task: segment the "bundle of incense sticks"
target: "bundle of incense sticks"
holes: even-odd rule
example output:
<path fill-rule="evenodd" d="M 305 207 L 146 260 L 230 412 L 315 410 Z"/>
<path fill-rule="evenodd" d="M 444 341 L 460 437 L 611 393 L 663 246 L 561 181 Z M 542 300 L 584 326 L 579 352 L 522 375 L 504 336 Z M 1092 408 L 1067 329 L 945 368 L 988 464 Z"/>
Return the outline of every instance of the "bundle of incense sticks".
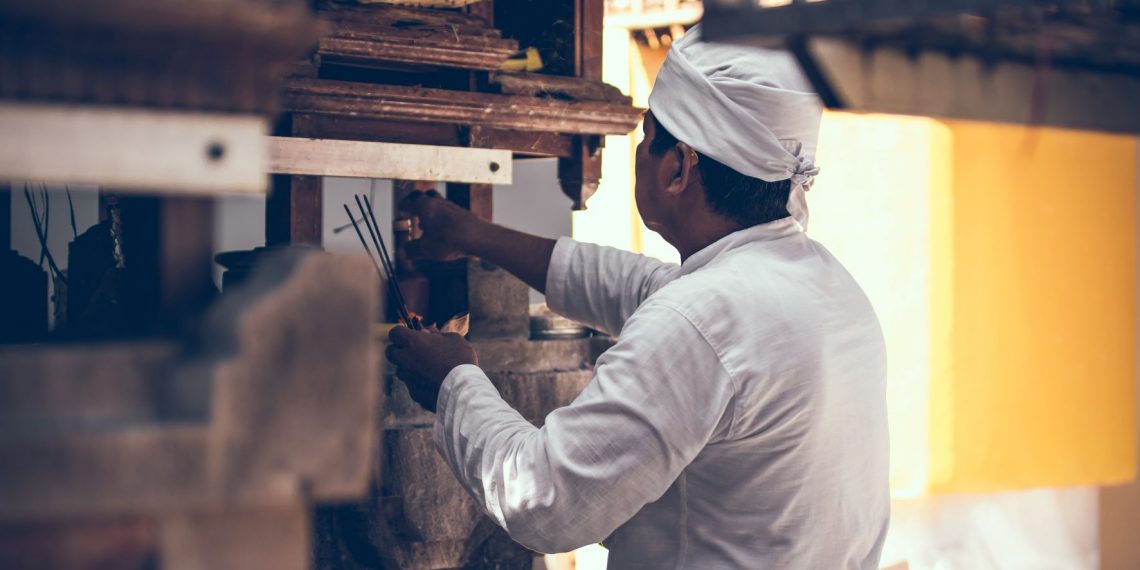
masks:
<path fill-rule="evenodd" d="M 422 324 L 418 319 L 412 318 L 396 277 L 391 259 L 388 253 L 371 205 L 367 196 L 355 195 L 355 201 L 376 252 L 374 256 L 348 204 L 344 204 L 344 208 L 354 229 L 366 253 L 373 262 L 378 274 L 387 281 L 391 298 L 395 303 L 398 318 L 407 326 L 415 330 L 422 330 Z"/>

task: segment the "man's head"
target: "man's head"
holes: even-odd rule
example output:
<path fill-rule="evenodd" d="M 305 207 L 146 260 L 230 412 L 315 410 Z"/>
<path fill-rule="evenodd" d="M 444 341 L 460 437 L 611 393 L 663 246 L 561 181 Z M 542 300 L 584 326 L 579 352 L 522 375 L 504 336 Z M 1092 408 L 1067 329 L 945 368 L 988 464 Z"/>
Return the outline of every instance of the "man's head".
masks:
<path fill-rule="evenodd" d="M 708 156 L 698 152 L 679 140 L 654 118 L 651 112 L 646 115 L 644 126 L 645 138 L 637 150 L 636 198 L 643 220 L 649 228 L 659 232 L 669 240 L 671 235 L 694 223 L 694 218 L 720 217 L 726 225 L 736 229 L 746 228 L 788 217 L 787 204 L 792 182 L 788 179 L 772 182 L 745 175 Z M 663 227 L 667 224 L 681 226 L 677 228 Z"/>
<path fill-rule="evenodd" d="M 658 75 L 649 100 L 650 111 L 645 120 L 646 139 L 637 151 L 637 201 L 647 226 L 658 231 L 675 246 L 690 232 L 702 228 L 695 221 L 709 222 L 738 230 L 791 215 L 806 224 L 806 204 L 803 195 L 818 169 L 812 164 L 822 107 L 792 55 L 782 51 L 702 42 L 698 25 L 674 43 Z"/>

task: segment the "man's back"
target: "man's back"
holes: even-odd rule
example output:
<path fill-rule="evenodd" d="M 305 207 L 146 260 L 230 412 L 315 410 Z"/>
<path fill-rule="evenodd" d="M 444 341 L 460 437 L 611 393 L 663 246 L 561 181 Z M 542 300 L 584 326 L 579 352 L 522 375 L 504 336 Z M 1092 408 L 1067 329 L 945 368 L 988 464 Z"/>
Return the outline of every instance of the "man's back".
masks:
<path fill-rule="evenodd" d="M 612 567 L 876 569 L 889 514 L 884 344 L 876 317 L 856 282 L 823 247 L 807 238 L 790 219 L 735 233 L 686 260 L 681 275 L 649 296 L 645 302 L 670 306 L 690 320 L 712 347 L 718 361 L 708 366 L 709 374 L 691 382 L 730 382 L 733 398 L 709 442 L 660 499 L 647 505 L 607 540 Z"/>
<path fill-rule="evenodd" d="M 680 267 L 615 250 L 560 239 L 551 256 L 545 292 L 552 309 L 620 336 L 616 344 L 597 360 L 593 379 L 573 403 L 549 414 L 538 430 L 503 402 L 481 369 L 467 364 L 453 368 L 439 390 L 436 430 L 440 451 L 459 479 L 512 538 L 540 552 L 561 552 L 604 539 L 610 547 L 612 568 L 741 568 L 870 569 L 876 566 L 888 515 L 883 343 L 875 316 L 857 285 L 823 248 L 806 238 L 797 222 L 787 219 L 735 232 L 694 254 Z"/>

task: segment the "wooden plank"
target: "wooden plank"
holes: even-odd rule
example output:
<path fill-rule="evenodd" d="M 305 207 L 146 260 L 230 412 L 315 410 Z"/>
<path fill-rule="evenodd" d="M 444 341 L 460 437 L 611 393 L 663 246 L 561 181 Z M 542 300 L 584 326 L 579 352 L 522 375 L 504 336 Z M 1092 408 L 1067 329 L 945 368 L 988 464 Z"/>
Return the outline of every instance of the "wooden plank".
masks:
<path fill-rule="evenodd" d="M 475 138 L 477 131 L 486 142 L 485 147 L 490 148 L 510 150 L 520 154 L 540 157 L 549 156 L 569 157 L 573 155 L 575 136 L 564 134 L 491 129 L 476 126 L 471 128 L 471 137 Z"/>
<path fill-rule="evenodd" d="M 269 137 L 269 172 L 283 174 L 458 182 L 490 184 L 511 184 L 511 151 L 470 148 L 305 138 Z"/>
<path fill-rule="evenodd" d="M 481 45 L 435 42 L 424 40 L 408 40 L 386 35 L 367 37 L 356 36 L 348 37 L 342 35 L 322 38 L 318 52 L 326 63 L 340 61 L 357 65 L 382 64 L 391 62 L 409 64 L 491 71 L 498 70 L 516 50 L 509 46 Z"/>
<path fill-rule="evenodd" d="M 304 0 L 282 0 L 271 2 L 260 0 L 237 0 L 198 2 L 185 2 L 178 0 L 19 0 L 0 2 L 0 13 L 9 18 L 34 22 L 45 21 L 61 27 L 81 26 L 104 30 L 105 35 L 113 35 L 117 32 L 146 32 L 158 37 L 199 37 L 212 40 L 240 41 L 294 50 L 315 40 L 316 27 L 309 3 Z"/>
<path fill-rule="evenodd" d="M 358 83 L 306 78 L 290 78 L 286 87 L 286 105 L 289 110 L 301 113 L 402 121 L 486 126 L 495 128 L 528 131 L 585 134 L 625 134 L 636 128 L 642 111 L 626 104 L 586 101 L 575 101 L 391 85 Z"/>
<path fill-rule="evenodd" d="M 551 96 L 578 101 L 600 101 L 627 105 L 631 105 L 631 98 L 623 95 L 618 88 L 598 80 L 538 74 L 518 73 L 494 73 L 489 77 L 491 84 L 498 85 L 504 94 L 545 97 Z"/>
<path fill-rule="evenodd" d="M 29 104 L 0 104 L 0 178 L 106 186 L 121 190 L 179 194 L 260 193 L 266 190 L 265 149 L 266 120 L 258 116 L 163 112 L 145 110 Z"/>
<path fill-rule="evenodd" d="M 309 130 L 304 133 L 292 133 L 298 135 L 319 138 L 414 144 L 449 146 L 460 146 L 463 142 L 458 125 L 442 123 L 432 123 L 368 119 L 356 117 L 331 115 L 313 115 L 308 117 Z"/>
<path fill-rule="evenodd" d="M 330 31 L 321 39 L 318 53 L 324 61 L 346 61 L 361 65 L 389 62 L 495 71 L 519 48 L 517 40 L 503 38 L 500 32 L 472 16 L 439 11 L 377 6 L 362 9 L 339 5 L 322 10 L 322 19 L 329 24 Z"/>
<path fill-rule="evenodd" d="M 1134 134 L 1140 132 L 1140 113 L 1135 113 L 1136 101 L 1140 99 L 1140 77 L 1069 69 L 1050 69 L 1048 82 L 1043 82 L 1036 66 L 1009 62 L 991 62 L 979 57 L 963 55 L 954 56 L 928 51 L 916 54 L 889 48 L 869 50 L 858 44 L 835 38 L 812 38 L 805 45 L 805 53 L 818 64 L 820 77 L 833 89 L 840 108 L 860 111 L 1000 122 Z"/>

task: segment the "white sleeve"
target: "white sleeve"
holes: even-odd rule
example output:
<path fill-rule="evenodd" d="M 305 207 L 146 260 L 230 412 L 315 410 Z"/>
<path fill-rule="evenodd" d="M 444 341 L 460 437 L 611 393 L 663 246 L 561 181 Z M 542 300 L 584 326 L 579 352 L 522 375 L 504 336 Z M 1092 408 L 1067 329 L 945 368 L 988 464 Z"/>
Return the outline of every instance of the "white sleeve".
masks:
<path fill-rule="evenodd" d="M 563 552 L 603 540 L 647 504 L 659 499 L 710 439 L 729 408 L 734 392 L 731 378 L 702 334 L 680 312 L 651 301 L 631 318 L 619 342 L 598 360 L 592 381 L 572 404 L 550 413 L 541 429 L 533 427 L 503 400 L 482 370 L 469 364 L 454 368 L 445 380 L 437 405 L 436 438 L 440 451 L 464 487 L 480 502 L 486 511 L 521 544 L 541 552 Z"/>
<path fill-rule="evenodd" d="M 552 255 L 546 283 L 546 299 L 552 311 L 616 336 L 628 318 L 649 295 L 678 276 L 680 269 L 678 265 L 666 263 L 644 256 L 608 247 L 582 243 L 566 237 L 559 239 Z"/>

